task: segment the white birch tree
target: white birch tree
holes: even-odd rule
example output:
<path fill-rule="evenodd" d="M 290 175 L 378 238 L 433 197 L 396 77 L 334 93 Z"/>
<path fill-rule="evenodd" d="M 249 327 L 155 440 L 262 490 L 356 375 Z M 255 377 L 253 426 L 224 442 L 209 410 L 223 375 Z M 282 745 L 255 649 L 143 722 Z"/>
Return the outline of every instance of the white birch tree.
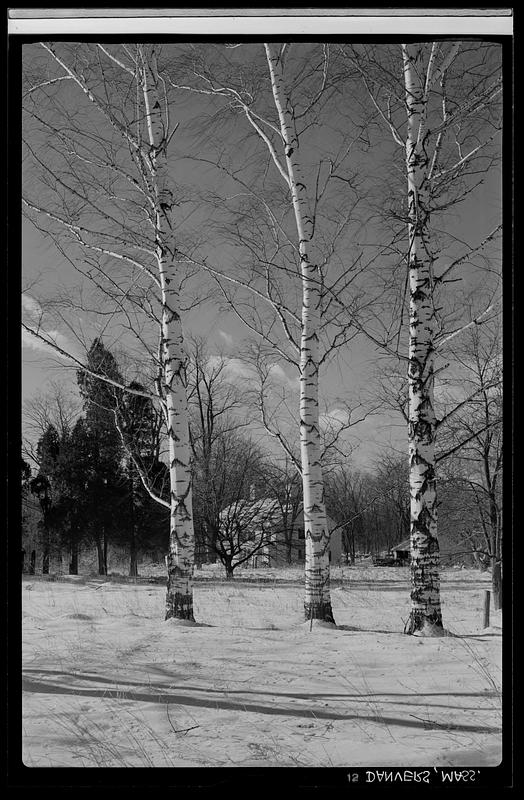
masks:
<path fill-rule="evenodd" d="M 457 45 L 453 46 L 439 68 L 432 65 L 437 48 L 435 44 L 428 50 L 420 45 L 402 45 L 404 67 L 407 119 L 406 152 L 406 170 L 408 185 L 408 255 L 410 311 L 409 328 L 409 363 L 408 367 L 409 407 L 408 435 L 410 468 L 411 522 L 411 613 L 405 629 L 406 633 L 433 634 L 442 629 L 439 577 L 439 550 L 437 532 L 437 496 L 435 450 L 437 419 L 435 412 L 434 386 L 437 315 L 434 290 L 435 282 L 429 224 L 432 195 L 432 166 L 438 161 L 438 145 L 436 141 L 431 161 L 428 140 L 431 134 L 427 124 L 431 87 L 440 75 L 442 80 L 458 49 Z M 478 107 L 500 91 L 496 81 L 488 90 L 486 97 L 474 98 Z M 441 134 L 451 125 L 444 113 Z"/>
<path fill-rule="evenodd" d="M 177 226 L 175 207 L 184 201 L 173 181 L 168 159 L 168 145 L 177 127 L 170 116 L 171 102 L 158 65 L 157 45 L 120 46 L 86 45 L 75 47 L 42 42 L 41 46 L 48 56 L 46 67 L 49 79 L 41 83 L 29 71 L 24 94 L 26 113 L 34 125 L 24 141 L 32 164 L 39 174 L 39 181 L 25 181 L 24 206 L 35 223 L 50 236 L 77 270 L 96 284 L 112 291 L 115 301 L 112 316 L 123 314 L 130 323 L 129 303 L 146 310 L 159 324 L 158 348 L 154 356 L 157 372 L 156 391 L 164 413 L 169 452 L 170 502 L 149 493 L 170 509 L 170 531 L 167 570 L 166 618 L 193 620 L 193 570 L 194 550 L 187 399 L 184 373 L 187 359 L 182 323 L 181 286 L 183 278 L 177 259 Z M 43 338 L 41 329 L 28 326 L 32 333 Z M 42 139 L 49 145 L 47 151 L 41 147 Z M 144 343 L 141 333 L 136 337 Z"/>
<path fill-rule="evenodd" d="M 493 145 L 500 133 L 501 78 L 497 54 L 486 46 L 469 48 L 465 42 L 414 43 L 398 45 L 397 56 L 387 52 L 381 60 L 379 49 L 349 50 L 350 62 L 360 70 L 379 119 L 387 126 L 396 144 L 403 149 L 404 174 L 407 184 L 407 200 L 402 217 L 407 224 L 407 289 L 409 298 L 408 401 L 407 411 L 411 508 L 411 611 L 405 627 L 405 633 L 421 635 L 443 635 L 440 591 L 439 548 L 437 533 L 437 490 L 435 444 L 438 426 L 445 420 L 438 420 L 435 408 L 435 380 L 438 352 L 461 328 L 446 335 L 442 312 L 442 285 L 454 280 L 457 269 L 492 242 L 501 230 L 499 225 L 477 244 L 466 248 L 443 269 L 436 269 L 440 234 L 433 223 L 433 217 L 452 208 L 462 201 L 483 182 L 475 176 L 486 174 L 495 162 Z M 403 81 L 394 81 L 400 71 L 400 55 Z M 478 320 L 492 307 L 478 311 Z"/>
<path fill-rule="evenodd" d="M 263 384 L 268 382 L 269 370 L 263 364 L 258 406 L 262 422 L 269 434 L 277 439 L 302 476 L 306 537 L 305 618 L 334 622 L 329 587 L 328 532 L 323 486 L 322 453 L 325 448 L 320 424 L 319 370 L 359 333 L 366 303 L 359 282 L 380 256 L 367 257 L 351 240 L 351 235 L 362 226 L 356 210 L 361 200 L 355 175 L 349 164 L 353 149 L 361 146 L 362 126 L 355 124 L 351 141 L 332 124 L 340 109 L 335 105 L 329 45 L 266 44 L 247 49 L 242 61 L 243 45 L 233 49 L 234 58 L 223 47 L 220 53 L 198 53 L 186 62 L 186 83 L 173 78 L 174 86 L 209 97 L 218 111 L 211 115 L 212 121 L 228 112 L 247 122 L 243 142 L 237 125 L 224 146 L 217 142 L 215 159 L 199 157 L 230 179 L 219 202 L 229 216 L 222 224 L 222 232 L 237 269 L 225 270 L 211 254 L 201 258 L 199 265 L 215 278 L 227 308 L 244 323 L 274 366 L 291 366 L 298 379 L 299 449 L 283 435 L 276 414 L 269 414 Z M 349 420 L 335 431 L 331 443 L 356 420 Z M 248 167 L 243 168 L 238 159 L 247 150 Z M 234 159 L 227 154 L 237 140 L 239 145 Z"/>
<path fill-rule="evenodd" d="M 305 618 L 334 622 L 329 587 L 329 532 L 326 513 L 322 472 L 318 385 L 319 353 L 320 295 L 318 276 L 318 267 L 315 261 L 315 234 L 313 216 L 308 195 L 308 180 L 302 168 L 295 120 L 289 106 L 283 67 L 283 50 L 266 42 L 265 47 L 275 105 L 277 109 L 289 188 L 291 195 L 297 231 L 302 287 L 302 306 L 300 347 L 300 445 L 302 474 L 305 541 Z"/>
<path fill-rule="evenodd" d="M 403 45 L 407 117 L 406 156 L 406 169 L 408 184 L 408 238 L 409 300 L 408 433 L 410 472 L 411 520 L 411 596 L 412 606 L 406 632 L 424 631 L 428 628 L 442 627 L 442 616 L 440 603 L 439 568 L 437 529 L 437 502 L 434 447 L 436 426 L 434 406 L 434 345 L 436 330 L 436 316 L 433 292 L 432 255 L 427 224 L 430 212 L 429 157 L 425 142 L 426 137 L 425 122 L 428 97 L 420 62 L 423 54 L 422 48 Z"/>

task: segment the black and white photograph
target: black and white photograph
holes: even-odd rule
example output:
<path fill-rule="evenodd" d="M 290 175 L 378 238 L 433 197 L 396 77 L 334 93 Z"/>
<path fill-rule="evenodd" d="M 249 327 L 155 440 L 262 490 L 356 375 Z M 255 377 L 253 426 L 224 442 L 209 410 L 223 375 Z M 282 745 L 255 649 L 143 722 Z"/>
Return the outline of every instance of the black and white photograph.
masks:
<path fill-rule="evenodd" d="M 71 773 L 99 785 L 83 768 L 131 768 L 171 775 L 258 775 L 343 776 L 346 787 L 398 783 L 476 785 L 484 773 L 510 783 L 512 752 L 507 744 L 511 675 L 503 672 L 503 647 L 511 646 L 511 595 L 511 477 L 503 477 L 503 452 L 511 453 L 511 110 L 512 9 L 253 9 L 19 9 L 9 9 L 11 138 L 20 191 L 10 191 L 10 334 L 19 371 L 18 418 L 9 440 L 13 493 L 8 534 L 15 634 L 19 630 L 20 654 L 11 656 L 10 671 L 20 675 L 20 731 L 11 741 L 25 775 Z"/>

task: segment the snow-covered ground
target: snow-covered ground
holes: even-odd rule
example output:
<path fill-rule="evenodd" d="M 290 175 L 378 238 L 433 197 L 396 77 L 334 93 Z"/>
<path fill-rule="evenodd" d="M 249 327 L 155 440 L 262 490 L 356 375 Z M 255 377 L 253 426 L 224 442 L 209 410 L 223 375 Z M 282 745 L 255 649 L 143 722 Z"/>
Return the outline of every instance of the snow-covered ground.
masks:
<path fill-rule="evenodd" d="M 244 767 L 421 766 L 495 766 L 501 759 L 501 612 L 492 613 L 491 628 L 482 630 L 482 601 L 489 577 L 474 570 L 450 570 L 443 573 L 442 594 L 445 625 L 455 635 L 443 638 L 420 638 L 402 635 L 403 623 L 409 612 L 408 569 L 361 567 L 334 567 L 332 597 L 337 629 L 302 622 L 303 589 L 287 581 L 301 579 L 300 569 L 238 571 L 245 582 L 224 583 L 203 579 L 195 587 L 195 626 L 163 621 L 164 586 L 75 579 L 53 583 L 28 576 L 23 580 L 24 764 L 35 767 L 234 766 Z M 199 571 L 201 578 L 223 577 L 211 568 Z M 265 584 L 253 583 L 253 578 L 265 577 Z"/>

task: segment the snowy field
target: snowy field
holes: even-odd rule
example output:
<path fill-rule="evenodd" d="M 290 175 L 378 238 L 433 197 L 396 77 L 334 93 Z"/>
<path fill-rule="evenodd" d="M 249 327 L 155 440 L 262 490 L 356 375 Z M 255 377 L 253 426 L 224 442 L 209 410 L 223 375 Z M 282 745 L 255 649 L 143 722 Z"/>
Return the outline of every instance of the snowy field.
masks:
<path fill-rule="evenodd" d="M 408 569 L 348 567 L 333 569 L 332 599 L 337 629 L 302 622 L 303 595 L 300 570 L 261 570 L 237 573 L 247 581 L 219 582 L 220 573 L 202 570 L 195 588 L 195 626 L 163 620 L 165 587 L 159 584 L 106 582 L 95 578 L 51 582 L 25 575 L 23 582 L 23 761 L 29 767 L 173 767 L 496 766 L 501 760 L 501 614 L 492 613 L 491 628 L 482 629 L 483 591 L 490 586 L 488 576 L 474 570 L 448 570 L 443 573 L 442 594 L 445 627 L 456 636 L 426 639 L 401 634 L 409 609 Z M 265 584 L 252 580 L 264 576 Z"/>

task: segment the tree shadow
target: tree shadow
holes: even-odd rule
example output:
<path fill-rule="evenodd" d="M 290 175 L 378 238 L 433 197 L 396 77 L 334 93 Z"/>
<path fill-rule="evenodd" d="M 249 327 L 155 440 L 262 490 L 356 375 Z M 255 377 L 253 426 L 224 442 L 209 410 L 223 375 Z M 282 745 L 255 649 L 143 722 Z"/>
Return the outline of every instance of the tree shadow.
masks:
<path fill-rule="evenodd" d="M 192 621 L 188 624 L 184 624 L 187 620 L 179 620 L 176 618 L 170 618 L 163 621 L 164 625 L 173 627 L 179 630 L 201 628 L 214 628 L 219 627 L 210 623 L 196 621 Z"/>
<path fill-rule="evenodd" d="M 493 691 L 465 692 L 421 692 L 417 691 L 407 692 L 394 692 L 390 691 L 383 693 L 376 692 L 351 694 L 346 692 L 324 693 L 315 691 L 314 693 L 275 692 L 255 689 L 252 693 L 274 696 L 311 698 L 345 697 L 349 698 L 378 697 L 419 697 L 423 698 L 432 697 L 499 697 L 500 693 Z M 127 686 L 145 686 L 145 681 L 118 680 L 98 674 L 45 669 L 30 669 L 24 669 L 24 674 L 45 675 L 51 675 L 103 683 L 109 683 Z M 171 669 L 155 663 L 147 666 L 151 670 L 170 677 L 175 676 Z M 223 693 L 223 690 L 199 686 L 186 685 L 184 688 L 188 690 Z M 169 688 L 165 684 L 148 682 L 147 685 L 155 688 L 164 689 Z M 240 689 L 236 690 L 228 690 L 227 694 L 239 693 L 248 694 L 251 690 Z"/>
<path fill-rule="evenodd" d="M 349 625 L 340 625 L 336 625 L 337 630 L 340 630 L 358 633 L 375 633 L 386 634 L 403 635 L 402 630 L 393 630 L 377 629 L 361 628 Z"/>
<path fill-rule="evenodd" d="M 361 714 L 343 714 L 316 708 L 300 708 L 270 705 L 212 697 L 197 697 L 181 693 L 167 692 L 164 685 L 159 686 L 157 691 L 138 691 L 113 688 L 97 688 L 75 687 L 24 677 L 22 683 L 22 690 L 33 693 L 70 695 L 80 697 L 93 697 L 163 704 L 173 704 L 221 710 L 256 713 L 275 716 L 286 716 L 335 721 L 367 721 L 418 729 L 436 728 L 450 731 L 470 733 L 499 733 L 501 728 L 485 725 L 442 723 L 422 720 L 392 717 L 387 717 L 379 713 L 367 715 Z M 84 680 L 92 680 L 104 683 L 121 683 L 99 676 L 82 676 L 53 671 L 66 677 L 79 677 Z M 294 695 L 265 692 L 272 697 L 286 697 L 290 699 L 314 699 L 331 695 Z M 240 693 L 240 690 L 228 692 L 199 687 L 184 687 L 202 692 L 206 695 Z M 369 695 L 376 704 L 376 694 Z M 144 685 L 130 682 L 122 685 Z M 337 698 L 353 696 L 337 694 Z M 353 697 L 364 699 L 365 695 L 357 695 Z M 413 696 L 401 693 L 400 696 Z M 440 695 L 449 696 L 447 692 Z"/>

